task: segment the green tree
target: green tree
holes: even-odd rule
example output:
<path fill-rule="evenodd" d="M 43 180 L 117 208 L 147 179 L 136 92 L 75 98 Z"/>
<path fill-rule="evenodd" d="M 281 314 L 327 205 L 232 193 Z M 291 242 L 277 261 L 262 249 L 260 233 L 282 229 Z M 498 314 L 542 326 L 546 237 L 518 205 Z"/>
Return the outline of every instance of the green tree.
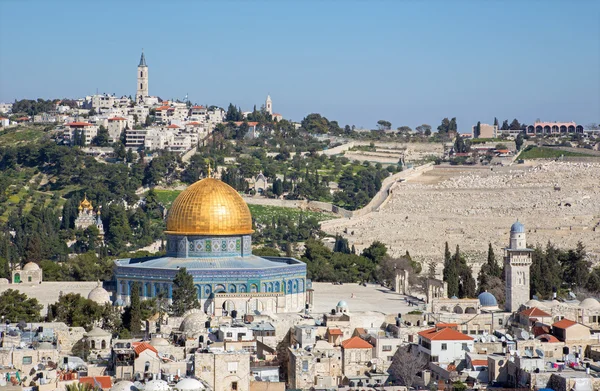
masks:
<path fill-rule="evenodd" d="M 83 327 L 87 330 L 90 330 L 93 326 L 95 322 L 100 321 L 103 317 L 103 308 L 95 302 L 81 296 L 80 294 L 68 293 L 68 294 L 60 296 L 58 302 L 52 304 L 52 310 L 56 321 L 63 322 L 72 327 Z"/>
<path fill-rule="evenodd" d="M 391 122 L 384 120 L 380 120 L 377 122 L 378 128 L 381 131 L 385 131 L 390 130 L 392 125 Z"/>
<path fill-rule="evenodd" d="M 515 143 L 517 151 L 520 151 L 524 142 L 524 132 L 522 132 L 518 134 L 515 140 Z"/>
<path fill-rule="evenodd" d="M 336 235 L 336 239 L 333 250 L 334 252 L 338 252 L 342 253 L 349 254 L 351 253 L 349 245 L 348 240 L 344 238 L 340 235 Z"/>
<path fill-rule="evenodd" d="M 387 247 L 383 243 L 378 241 L 374 241 L 370 246 L 364 249 L 361 255 L 369 259 L 374 263 L 379 263 L 387 254 Z"/>
<path fill-rule="evenodd" d="M 515 117 L 509 126 L 510 130 L 519 130 L 521 129 L 521 125 L 517 119 Z"/>
<path fill-rule="evenodd" d="M 141 332 L 142 319 L 140 299 L 141 284 L 137 281 L 132 284 L 131 288 L 130 303 L 130 319 L 129 323 L 128 328 L 132 335 L 137 335 Z"/>
<path fill-rule="evenodd" d="M 109 146 L 109 138 L 110 136 L 108 130 L 102 125 L 100 125 L 99 130 L 98 128 L 97 134 L 92 140 L 91 144 L 97 146 L 101 147 L 105 147 Z"/>
<path fill-rule="evenodd" d="M 193 281 L 193 277 L 189 274 L 187 272 L 186 268 L 180 268 L 177 273 L 173 281 L 172 303 L 173 302 L 171 310 L 175 316 L 181 316 L 188 310 L 201 307 L 197 299 L 197 292 Z"/>
<path fill-rule="evenodd" d="M 40 311 L 42 310 L 43 306 L 38 303 L 37 299 L 33 298 L 29 298 L 26 294 L 21 293 L 17 290 L 9 289 L 0 294 L 0 315 L 5 319 L 15 323 L 20 321 L 31 322 L 37 322 L 40 318 Z"/>
<path fill-rule="evenodd" d="M 474 138 L 479 138 L 481 133 L 481 123 L 482 122 L 478 121 L 475 128 L 474 134 Z"/>

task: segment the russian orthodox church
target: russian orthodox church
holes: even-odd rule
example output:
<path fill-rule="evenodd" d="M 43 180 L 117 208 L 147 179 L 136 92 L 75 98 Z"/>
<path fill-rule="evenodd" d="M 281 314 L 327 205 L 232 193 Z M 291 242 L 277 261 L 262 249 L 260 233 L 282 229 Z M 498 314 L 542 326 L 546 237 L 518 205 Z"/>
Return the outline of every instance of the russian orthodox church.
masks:
<path fill-rule="evenodd" d="M 95 225 L 99 232 L 99 236 L 101 239 L 104 237 L 104 233 L 103 224 L 101 218 L 101 214 L 100 210 L 94 213 L 93 207 L 90 201 L 89 201 L 85 195 L 83 200 L 80 204 L 78 208 L 79 212 L 78 216 L 75 221 L 75 228 L 84 230 L 90 226 Z"/>

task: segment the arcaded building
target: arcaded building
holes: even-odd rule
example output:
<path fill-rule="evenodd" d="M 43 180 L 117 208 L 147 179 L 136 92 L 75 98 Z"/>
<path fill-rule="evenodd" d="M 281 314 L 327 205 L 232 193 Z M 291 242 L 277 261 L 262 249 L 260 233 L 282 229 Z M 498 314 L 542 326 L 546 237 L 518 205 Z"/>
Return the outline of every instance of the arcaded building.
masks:
<path fill-rule="evenodd" d="M 293 258 L 263 257 L 252 255 L 251 235 L 253 231 L 250 210 L 236 190 L 218 179 L 206 178 L 191 185 L 176 198 L 167 216 L 167 255 L 162 257 L 117 260 L 115 274 L 117 286 L 117 300 L 126 304 L 129 300 L 132 284 L 137 281 L 142 285 L 142 298 L 156 297 L 161 291 L 171 300 L 173 289 L 173 279 L 180 268 L 185 268 L 193 278 L 201 308 L 207 314 L 215 315 L 232 314 L 232 310 L 239 314 L 296 312 L 304 310 L 307 296 L 306 292 L 310 282 L 306 278 L 306 264 Z"/>

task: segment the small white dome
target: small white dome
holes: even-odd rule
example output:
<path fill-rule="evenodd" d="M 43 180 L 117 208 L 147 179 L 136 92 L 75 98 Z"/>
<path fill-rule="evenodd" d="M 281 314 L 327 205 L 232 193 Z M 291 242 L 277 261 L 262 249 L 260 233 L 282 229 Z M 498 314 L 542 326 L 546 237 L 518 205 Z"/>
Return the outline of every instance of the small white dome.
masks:
<path fill-rule="evenodd" d="M 144 391 L 170 391 L 170 389 L 167 382 L 163 380 L 152 380 L 148 382 L 147 382 L 144 388 Z"/>
<path fill-rule="evenodd" d="M 37 264 L 33 262 L 30 262 L 24 265 L 26 266 L 23 267 L 23 271 L 31 271 L 40 270 L 40 268 Z"/>
<path fill-rule="evenodd" d="M 99 284 L 99 285 L 90 291 L 87 298 L 99 304 L 107 304 L 111 302 L 110 295 L 110 293 L 102 287 L 100 283 Z"/>
<path fill-rule="evenodd" d="M 533 298 L 525 303 L 525 307 L 526 306 L 530 308 L 532 307 L 536 307 L 540 306 L 541 303 Z"/>
<path fill-rule="evenodd" d="M 596 309 L 600 308 L 600 302 L 597 300 L 593 298 L 587 298 L 583 300 L 579 305 L 581 308 L 590 309 Z"/>
<path fill-rule="evenodd" d="M 205 388 L 201 382 L 195 379 L 191 378 L 185 378 L 180 381 L 175 385 L 174 389 L 180 391 L 199 391 L 205 389 Z"/>
<path fill-rule="evenodd" d="M 123 380 L 119 382 L 118 382 L 111 387 L 109 391 L 140 391 L 137 387 L 136 388 L 132 382 L 124 380 Z"/>
<path fill-rule="evenodd" d="M 168 346 L 169 344 L 169 343 L 165 338 L 159 337 L 153 337 L 149 342 L 151 345 L 155 347 L 160 346 Z"/>
<path fill-rule="evenodd" d="M 337 305 L 337 307 L 348 307 L 347 303 L 344 300 L 340 300 Z"/>
<path fill-rule="evenodd" d="M 9 284 L 9 280 L 5 278 L 0 278 L 0 285 L 5 284 Z"/>

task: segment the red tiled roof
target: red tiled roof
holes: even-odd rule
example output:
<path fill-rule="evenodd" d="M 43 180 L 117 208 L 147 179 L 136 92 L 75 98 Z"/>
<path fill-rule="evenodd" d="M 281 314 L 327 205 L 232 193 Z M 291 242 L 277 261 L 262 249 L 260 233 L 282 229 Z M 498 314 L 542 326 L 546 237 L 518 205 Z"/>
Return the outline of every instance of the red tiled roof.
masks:
<path fill-rule="evenodd" d="M 565 318 L 551 325 L 554 327 L 562 329 L 566 329 L 578 323 L 571 320 Z"/>
<path fill-rule="evenodd" d="M 355 330 L 359 335 L 363 335 L 367 334 L 366 330 L 363 328 L 356 328 Z"/>
<path fill-rule="evenodd" d="M 528 317 L 536 316 L 537 317 L 551 317 L 551 315 L 540 309 L 536 307 L 532 307 L 532 308 L 527 309 L 520 312 L 521 315 L 524 315 Z"/>
<path fill-rule="evenodd" d="M 449 341 L 458 340 L 473 340 L 473 338 L 460 332 L 448 327 L 442 328 L 434 328 L 423 331 L 418 333 L 420 336 L 429 340 L 451 340 Z"/>
<path fill-rule="evenodd" d="M 174 129 L 178 128 L 180 127 L 174 124 L 170 124 L 172 125 L 168 125 L 167 128 Z"/>
<path fill-rule="evenodd" d="M 120 117 L 112 117 L 114 118 L 109 118 L 108 121 L 126 121 L 126 118 Z"/>
<path fill-rule="evenodd" d="M 250 126 L 257 126 L 258 124 L 258 122 L 248 122 L 246 123 Z M 242 122 L 244 121 L 235 121 L 234 123 L 233 121 L 234 125 L 239 126 L 244 123 Z"/>
<path fill-rule="evenodd" d="M 99 383 L 101 388 L 107 390 L 111 388 L 112 386 L 112 382 L 110 376 L 96 376 L 92 377 L 83 377 L 79 378 L 79 383 L 89 384 L 90 386 L 94 387 L 96 386 L 96 382 Z"/>
<path fill-rule="evenodd" d="M 20 117 L 16 120 L 19 121 L 25 121 L 29 120 L 29 117 Z"/>
<path fill-rule="evenodd" d="M 475 359 L 477 360 L 472 360 L 471 362 L 473 366 L 486 366 L 488 365 L 488 361 L 484 359 Z"/>
<path fill-rule="evenodd" d="M 84 122 L 80 122 L 74 121 L 76 122 L 69 123 L 66 125 L 71 126 L 92 126 L 92 124 Z"/>
<path fill-rule="evenodd" d="M 436 323 L 435 326 L 437 328 L 447 327 L 450 328 L 455 328 L 459 325 L 456 323 L 449 323 L 439 322 L 441 323 Z"/>
<path fill-rule="evenodd" d="M 205 107 L 201 106 L 193 106 L 192 109 L 202 109 Z"/>
<path fill-rule="evenodd" d="M 200 123 L 195 121 L 191 122 L 190 122 L 186 125 L 200 125 Z"/>
<path fill-rule="evenodd" d="M 330 335 L 343 335 L 343 333 L 340 329 L 336 328 L 330 328 L 332 329 L 328 329 L 329 336 Z"/>
<path fill-rule="evenodd" d="M 158 351 L 153 346 L 146 342 L 135 342 L 131 345 L 133 345 L 135 353 L 139 356 L 142 352 L 148 349 L 158 354 Z"/>
<path fill-rule="evenodd" d="M 276 116 L 281 116 L 281 114 L 279 113 L 274 113 L 271 115 Z"/>
<path fill-rule="evenodd" d="M 546 342 L 553 343 L 560 342 L 557 338 L 549 334 L 542 334 L 538 336 L 535 338 L 541 341 L 541 340 L 545 339 L 547 341 L 543 341 L 541 342 Z"/>
<path fill-rule="evenodd" d="M 157 111 L 167 110 L 171 107 L 167 106 L 162 106 L 155 109 Z"/>
<path fill-rule="evenodd" d="M 342 347 L 345 349 L 372 349 L 373 347 L 372 345 L 361 338 L 357 336 L 356 336 L 342 342 Z"/>

